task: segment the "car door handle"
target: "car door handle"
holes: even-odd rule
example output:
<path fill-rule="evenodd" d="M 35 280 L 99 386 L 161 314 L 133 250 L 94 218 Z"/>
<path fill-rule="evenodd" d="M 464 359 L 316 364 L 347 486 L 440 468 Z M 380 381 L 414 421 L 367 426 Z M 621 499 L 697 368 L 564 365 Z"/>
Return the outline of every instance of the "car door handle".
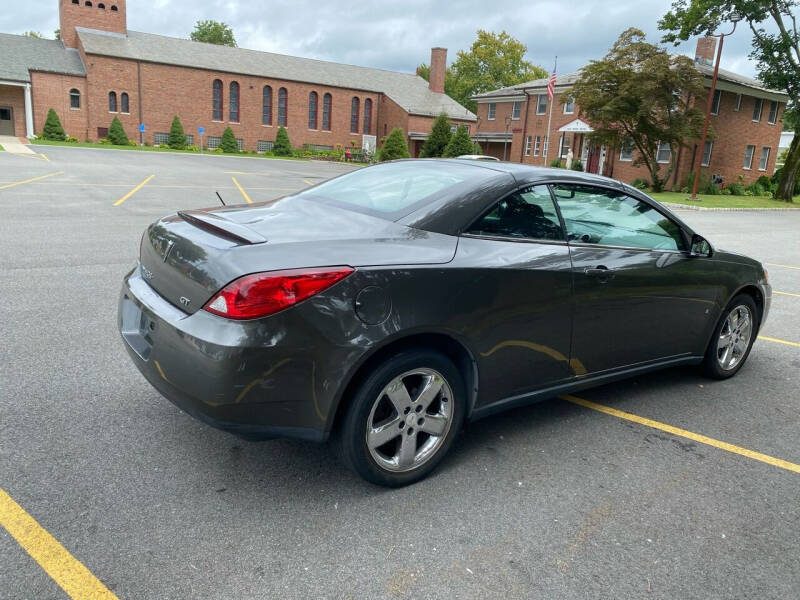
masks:
<path fill-rule="evenodd" d="M 585 275 L 597 277 L 601 282 L 605 282 L 609 280 L 614 278 L 615 274 L 615 269 L 610 269 L 603 265 L 599 265 L 598 267 L 594 268 L 586 268 L 584 271 Z"/>

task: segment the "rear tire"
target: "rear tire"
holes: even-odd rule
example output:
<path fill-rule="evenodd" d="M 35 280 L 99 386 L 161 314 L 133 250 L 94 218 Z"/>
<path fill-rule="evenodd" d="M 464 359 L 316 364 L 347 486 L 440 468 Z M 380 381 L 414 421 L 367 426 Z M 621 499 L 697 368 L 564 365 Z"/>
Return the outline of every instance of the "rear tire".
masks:
<path fill-rule="evenodd" d="M 421 480 L 434 470 L 448 452 L 463 424 L 466 406 L 466 395 L 463 380 L 457 368 L 447 357 L 435 351 L 421 348 L 404 350 L 388 358 L 364 378 L 355 390 L 340 428 L 336 434 L 339 453 L 346 464 L 364 479 L 378 485 L 393 487 L 404 486 Z"/>
<path fill-rule="evenodd" d="M 716 379 L 726 379 L 735 375 L 746 361 L 756 338 L 760 323 L 758 310 L 755 302 L 749 294 L 741 294 L 734 297 L 723 312 L 711 338 L 703 363 L 703 368 L 706 375 Z"/>

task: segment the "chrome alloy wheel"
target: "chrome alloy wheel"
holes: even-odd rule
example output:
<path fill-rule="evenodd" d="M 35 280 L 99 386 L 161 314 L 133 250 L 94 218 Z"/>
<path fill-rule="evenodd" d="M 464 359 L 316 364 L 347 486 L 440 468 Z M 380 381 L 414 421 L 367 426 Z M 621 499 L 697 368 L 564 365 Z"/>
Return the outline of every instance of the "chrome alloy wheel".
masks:
<path fill-rule="evenodd" d="M 395 472 L 406 472 L 418 468 L 434 456 L 446 438 L 453 420 L 453 395 L 451 387 L 441 374 L 430 368 L 418 368 L 404 373 L 392 379 L 375 399 L 367 421 L 366 434 L 366 443 L 371 456 L 382 468 Z"/>
<path fill-rule="evenodd" d="M 745 305 L 739 305 L 732 309 L 728 314 L 721 330 L 717 344 L 717 359 L 720 366 L 723 370 L 731 370 L 741 362 L 749 346 L 753 330 L 753 321 L 750 309 Z"/>

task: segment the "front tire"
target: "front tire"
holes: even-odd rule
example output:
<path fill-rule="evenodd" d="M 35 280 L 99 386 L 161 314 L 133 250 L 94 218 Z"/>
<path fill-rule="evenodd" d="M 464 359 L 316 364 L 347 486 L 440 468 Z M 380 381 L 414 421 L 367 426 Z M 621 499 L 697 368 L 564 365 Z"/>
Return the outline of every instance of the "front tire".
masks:
<path fill-rule="evenodd" d="M 388 358 L 364 378 L 355 391 L 338 435 L 339 449 L 345 463 L 363 478 L 375 484 L 391 487 L 400 487 L 421 480 L 434 470 L 448 452 L 463 424 L 466 404 L 466 395 L 463 380 L 457 368 L 447 357 L 435 351 L 424 349 L 407 349 Z"/>
<path fill-rule="evenodd" d="M 760 323 L 758 311 L 756 304 L 752 297 L 746 294 L 741 294 L 734 297 L 723 312 L 710 341 L 703 364 L 704 370 L 707 375 L 716 379 L 726 379 L 731 377 L 739 371 L 748 357 L 757 335 Z"/>

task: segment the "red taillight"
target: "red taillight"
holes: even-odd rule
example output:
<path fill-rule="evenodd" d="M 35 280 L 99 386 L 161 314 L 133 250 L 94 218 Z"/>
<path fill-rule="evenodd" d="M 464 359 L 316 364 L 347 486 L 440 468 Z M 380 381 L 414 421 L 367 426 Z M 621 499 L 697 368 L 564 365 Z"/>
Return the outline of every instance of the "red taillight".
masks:
<path fill-rule="evenodd" d="M 351 274 L 355 269 L 345 266 L 276 271 L 259 273 L 244 276 L 230 283 L 211 298 L 204 308 L 208 312 L 231 319 L 253 319 L 273 314 L 300 302 L 326 289 Z"/>

